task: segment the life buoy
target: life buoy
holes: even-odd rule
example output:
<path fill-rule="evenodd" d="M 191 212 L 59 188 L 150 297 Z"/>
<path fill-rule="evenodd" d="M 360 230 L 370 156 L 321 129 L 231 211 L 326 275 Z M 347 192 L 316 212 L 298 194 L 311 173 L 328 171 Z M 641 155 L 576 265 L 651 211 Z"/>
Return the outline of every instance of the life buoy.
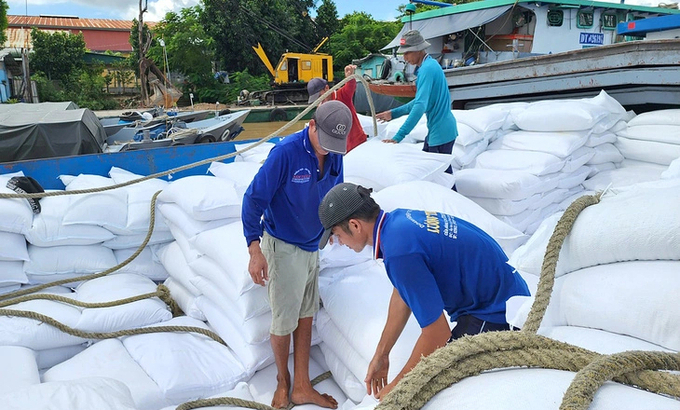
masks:
<path fill-rule="evenodd" d="M 391 69 L 391 60 L 387 59 L 386 59 L 383 64 L 380 79 L 385 80 L 389 77 Z"/>
<path fill-rule="evenodd" d="M 276 108 L 271 111 L 269 118 L 270 121 L 286 121 L 287 119 L 287 114 L 285 110 L 280 108 Z"/>
<path fill-rule="evenodd" d="M 403 72 L 397 72 L 395 75 L 395 82 L 405 82 L 405 76 Z"/>

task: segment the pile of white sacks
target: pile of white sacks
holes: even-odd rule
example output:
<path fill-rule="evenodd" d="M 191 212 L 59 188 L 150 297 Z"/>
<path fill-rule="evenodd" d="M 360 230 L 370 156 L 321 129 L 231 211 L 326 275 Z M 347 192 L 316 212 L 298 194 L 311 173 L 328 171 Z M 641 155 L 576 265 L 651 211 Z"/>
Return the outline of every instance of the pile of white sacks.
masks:
<path fill-rule="evenodd" d="M 273 144 L 266 143 L 239 155 L 234 163 L 213 163 L 208 174 L 170 181 L 156 180 L 105 193 L 41 199 L 42 213 L 34 217 L 26 201 L 1 199 L 0 293 L 68 277 L 75 282 L 43 291 L 90 302 L 108 301 L 151 292 L 163 280 L 186 315 L 175 319 L 162 301 L 154 298 L 112 308 L 79 308 L 47 300 L 24 302 L 7 308 L 41 312 L 75 328 L 91 332 L 107 332 L 162 324 L 194 326 L 215 331 L 229 347 L 195 333 L 159 333 L 100 340 L 77 338 L 30 319 L 0 316 L 0 355 L 8 365 L 0 374 L 0 398 L 5 408 L 131 409 L 173 409 L 181 402 L 214 396 L 231 396 L 268 404 L 274 392 L 276 372 L 269 342 L 270 312 L 265 288 L 254 286 L 247 272 L 248 255 L 240 220 L 242 196 Z M 561 212 L 573 198 L 586 192 L 609 188 L 601 204 L 588 208 L 579 219 L 561 254 L 554 296 L 539 333 L 604 353 L 634 349 L 680 351 L 680 313 L 674 300 L 680 289 L 679 275 L 680 220 L 676 211 L 680 195 L 680 160 L 671 163 L 680 142 L 680 109 L 641 114 L 625 124 L 630 115 L 605 94 L 588 100 L 498 105 L 470 111 L 455 111 L 460 133 L 451 156 L 421 152 L 424 122 L 400 145 L 380 143 L 398 130 L 398 120 L 378 125 L 377 136 L 345 156 L 345 180 L 372 187 L 376 201 L 387 211 L 400 207 L 446 212 L 475 223 L 496 239 L 534 290 L 546 244 Z M 316 388 L 335 397 L 344 409 L 375 407 L 376 401 L 366 395 L 363 380 L 383 328 L 392 289 L 383 264 L 372 259 L 370 248 L 358 254 L 335 243 L 322 251 L 320 287 L 322 306 L 315 320 L 310 376 L 314 377 L 330 369 L 334 377 Z M 448 408 L 453 399 L 462 408 L 521 408 L 556 409 L 573 373 L 537 369 L 494 371 L 462 382 L 440 393 L 427 408 Z M 679 402 L 609 382 L 597 395 L 593 408 L 680 408 Z M 150 244 L 136 260 L 116 274 L 82 283 L 77 278 L 106 269 L 128 258 L 142 242 L 148 229 L 150 197 L 159 189 L 155 231 Z M 88 175 L 61 177 L 67 190 L 105 186 L 140 177 L 114 167 L 107 177 Z M 403 367 L 421 330 L 412 319 L 391 354 L 391 378 Z M 508 306 L 508 320 L 521 327 L 532 298 L 515 298 Z M 561 130 L 545 130 L 539 125 L 559 122 Z M 553 111 L 571 114 L 567 118 L 545 118 Z M 576 117 L 591 121 L 575 129 Z M 366 117 L 361 118 L 367 131 L 374 131 Z M 443 172 L 450 164 L 455 168 L 453 175 Z M 11 174 L 0 177 L 3 188 Z"/>

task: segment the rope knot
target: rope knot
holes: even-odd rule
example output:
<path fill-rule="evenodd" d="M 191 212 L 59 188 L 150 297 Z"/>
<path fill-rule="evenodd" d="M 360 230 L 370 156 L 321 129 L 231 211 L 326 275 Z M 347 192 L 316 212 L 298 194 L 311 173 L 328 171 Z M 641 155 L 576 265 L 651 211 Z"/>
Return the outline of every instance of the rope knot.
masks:
<path fill-rule="evenodd" d="M 184 313 L 179 306 L 176 301 L 172 298 L 171 293 L 168 287 L 163 284 L 159 284 L 157 287 L 157 292 L 159 293 L 159 297 L 162 301 L 168 305 L 173 315 L 173 317 L 182 316 Z"/>

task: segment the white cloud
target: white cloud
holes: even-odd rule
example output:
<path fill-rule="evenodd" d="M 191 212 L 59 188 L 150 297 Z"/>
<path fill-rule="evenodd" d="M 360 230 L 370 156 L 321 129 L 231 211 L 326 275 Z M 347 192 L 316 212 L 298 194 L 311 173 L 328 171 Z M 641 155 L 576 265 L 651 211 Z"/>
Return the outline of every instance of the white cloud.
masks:
<path fill-rule="evenodd" d="M 149 1 L 147 13 L 144 14 L 144 21 L 155 21 L 157 22 L 161 20 L 165 17 L 166 13 L 172 11 L 178 13 L 184 8 L 195 6 L 198 2 L 198 0 L 159 0 L 155 1 Z M 133 5 L 129 5 L 124 14 L 124 19 L 129 19 L 138 18 L 139 14 L 139 3 L 137 2 Z"/>

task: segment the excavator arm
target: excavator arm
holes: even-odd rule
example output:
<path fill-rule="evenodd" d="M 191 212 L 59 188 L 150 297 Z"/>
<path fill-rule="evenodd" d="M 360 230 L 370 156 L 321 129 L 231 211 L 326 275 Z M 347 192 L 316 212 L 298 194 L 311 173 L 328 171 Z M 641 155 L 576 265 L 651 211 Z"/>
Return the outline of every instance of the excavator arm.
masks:
<path fill-rule="evenodd" d="M 258 56 L 262 61 L 271 74 L 274 78 L 276 77 L 274 68 L 273 67 L 271 63 L 263 49 L 260 43 L 258 41 L 257 47 L 254 46 L 252 47 Z"/>

